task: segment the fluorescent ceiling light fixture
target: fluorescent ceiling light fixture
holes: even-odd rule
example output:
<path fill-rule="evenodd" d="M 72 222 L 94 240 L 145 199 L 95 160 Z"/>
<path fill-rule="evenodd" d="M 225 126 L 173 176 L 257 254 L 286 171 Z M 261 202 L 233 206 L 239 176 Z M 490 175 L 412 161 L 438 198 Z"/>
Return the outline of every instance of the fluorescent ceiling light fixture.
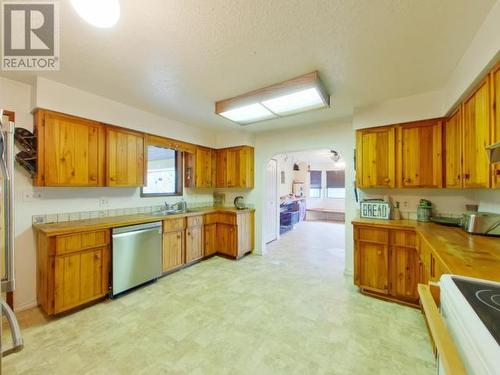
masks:
<path fill-rule="evenodd" d="M 72 5 L 79 16 L 92 25 L 101 28 L 109 28 L 115 25 L 118 21 L 120 17 L 120 5 L 119 0 L 71 0 Z"/>
<path fill-rule="evenodd" d="M 215 113 L 241 125 L 245 125 L 260 121 L 277 118 L 298 113 L 316 109 L 325 108 L 330 107 L 330 98 L 319 78 L 319 73 L 316 71 L 293 79 L 260 89 L 232 98 L 219 101 L 215 103 Z"/>
<path fill-rule="evenodd" d="M 269 119 L 277 117 L 263 106 L 257 103 L 254 104 L 247 105 L 223 112 L 219 113 L 222 116 L 232 121 L 244 124 Z"/>
<path fill-rule="evenodd" d="M 325 105 L 317 89 L 314 87 L 290 94 L 261 102 L 263 105 L 274 113 L 281 115 L 296 113 L 296 112 L 319 108 Z"/>

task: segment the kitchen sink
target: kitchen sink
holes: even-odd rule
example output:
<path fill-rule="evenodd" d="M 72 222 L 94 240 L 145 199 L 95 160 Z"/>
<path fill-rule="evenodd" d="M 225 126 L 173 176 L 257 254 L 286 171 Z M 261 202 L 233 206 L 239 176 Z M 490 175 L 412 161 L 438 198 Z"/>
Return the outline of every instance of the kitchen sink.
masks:
<path fill-rule="evenodd" d="M 185 213 L 190 211 L 186 210 L 174 210 L 172 211 L 168 210 L 165 210 L 161 211 L 157 211 L 152 213 L 151 215 L 154 216 L 167 216 L 172 215 Z"/>

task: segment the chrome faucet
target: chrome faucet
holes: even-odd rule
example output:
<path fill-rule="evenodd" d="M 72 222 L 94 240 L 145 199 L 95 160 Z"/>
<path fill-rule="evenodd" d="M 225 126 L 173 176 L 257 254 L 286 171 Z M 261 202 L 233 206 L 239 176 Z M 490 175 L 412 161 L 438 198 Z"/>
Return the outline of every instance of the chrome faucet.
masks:
<path fill-rule="evenodd" d="M 183 212 L 187 210 L 187 203 L 184 199 L 180 199 L 178 202 L 171 204 L 167 204 L 169 203 L 165 202 L 165 206 L 167 211 L 176 211 Z"/>

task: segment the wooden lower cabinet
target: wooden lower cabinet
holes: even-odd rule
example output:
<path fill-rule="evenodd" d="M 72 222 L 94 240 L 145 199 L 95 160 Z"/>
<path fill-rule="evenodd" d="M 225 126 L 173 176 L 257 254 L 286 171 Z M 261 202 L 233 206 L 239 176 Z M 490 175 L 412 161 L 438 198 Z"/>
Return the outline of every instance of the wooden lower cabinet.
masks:
<path fill-rule="evenodd" d="M 163 234 L 163 272 L 168 272 L 177 268 L 184 264 L 184 230 L 177 231 L 169 232 Z"/>
<path fill-rule="evenodd" d="M 55 257 L 54 264 L 55 277 L 54 280 L 55 289 L 54 308 L 54 313 L 58 313 L 86 303 L 103 296 L 107 294 L 109 281 L 108 277 L 109 273 L 109 247 L 83 251 Z"/>
<path fill-rule="evenodd" d="M 218 249 L 217 248 L 218 241 L 217 238 L 217 223 L 212 223 L 214 224 L 206 224 L 204 227 L 204 255 L 206 256 L 210 256 L 216 254 Z"/>
<path fill-rule="evenodd" d="M 254 246 L 254 212 L 239 212 L 234 214 L 223 214 L 220 216 L 216 231 L 217 235 L 217 242 L 218 252 L 224 255 L 235 258 L 239 258 L 252 251 Z"/>
<path fill-rule="evenodd" d="M 186 264 L 191 262 L 199 259 L 204 256 L 203 235 L 203 226 L 198 226 L 194 227 L 188 227 L 186 231 Z"/>
<path fill-rule="evenodd" d="M 419 281 L 419 262 L 417 250 L 416 248 L 396 246 L 392 248 L 393 275 L 392 276 L 391 293 L 395 298 L 408 300 L 416 303 L 418 300 L 418 293 L 417 288 Z"/>
<path fill-rule="evenodd" d="M 217 226 L 218 252 L 224 255 L 232 257 L 237 257 L 236 225 L 218 223 Z"/>
<path fill-rule="evenodd" d="M 48 237 L 42 233 L 37 233 L 38 252 L 37 257 L 37 299 L 43 310 L 49 315 L 58 314 L 100 298 L 108 294 L 109 286 L 110 260 L 110 241 L 109 230 L 101 230 L 93 232 L 87 232 L 61 236 Z"/>
<path fill-rule="evenodd" d="M 389 266 L 388 245 L 379 243 L 368 242 L 362 241 L 358 241 L 356 248 L 356 254 L 357 272 L 356 277 L 357 285 L 364 290 L 385 294 L 389 294 Z"/>
<path fill-rule="evenodd" d="M 420 274 L 419 259 L 416 242 L 416 235 L 414 231 L 391 229 L 373 226 L 354 225 L 355 246 L 354 261 L 354 281 L 359 287 L 362 292 L 367 293 L 413 305 L 418 305 L 418 295 L 417 286 L 420 280 Z"/>

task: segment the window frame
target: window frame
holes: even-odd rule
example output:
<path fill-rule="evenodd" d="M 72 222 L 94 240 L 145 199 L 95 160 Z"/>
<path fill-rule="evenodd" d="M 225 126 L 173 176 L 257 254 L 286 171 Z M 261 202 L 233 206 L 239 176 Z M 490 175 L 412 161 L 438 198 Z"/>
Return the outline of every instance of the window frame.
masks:
<path fill-rule="evenodd" d="M 323 187 L 322 183 L 323 175 L 323 171 L 321 170 L 310 170 L 309 173 L 309 181 L 308 194 L 308 198 L 313 199 L 321 199 L 323 194 L 322 193 Z M 319 172 L 319 187 L 311 187 L 311 172 Z M 311 189 L 318 190 L 319 193 L 318 196 L 311 196 Z"/>
<path fill-rule="evenodd" d="M 329 196 L 329 189 L 343 189 L 344 191 L 344 197 L 343 197 L 345 200 L 345 168 L 344 170 L 340 169 L 331 169 L 325 171 L 326 182 L 325 191 L 325 198 L 330 199 L 342 199 L 342 198 L 334 196 Z M 329 172 L 343 172 L 344 178 L 344 182 L 343 186 L 331 186 L 331 188 L 328 184 L 328 176 Z"/>
<path fill-rule="evenodd" d="M 159 142 L 153 142 L 149 140 L 147 144 L 146 143 L 145 152 L 146 156 L 148 156 L 149 146 L 157 147 L 161 148 L 170 149 L 175 151 L 175 192 L 171 193 L 144 193 L 144 187 L 146 186 L 141 186 L 140 193 L 140 198 L 158 197 L 162 197 L 183 196 L 183 152 L 177 149 L 173 148 L 166 144 Z M 148 157 L 146 157 L 145 168 L 145 181 L 147 184 L 148 170 Z"/>

